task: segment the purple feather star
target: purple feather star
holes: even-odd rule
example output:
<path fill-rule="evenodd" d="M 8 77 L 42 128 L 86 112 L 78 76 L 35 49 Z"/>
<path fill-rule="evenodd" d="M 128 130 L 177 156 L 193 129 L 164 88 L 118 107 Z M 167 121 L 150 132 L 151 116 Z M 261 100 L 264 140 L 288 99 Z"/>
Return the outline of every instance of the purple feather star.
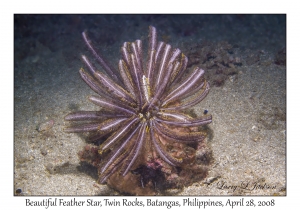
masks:
<path fill-rule="evenodd" d="M 188 59 L 179 49 L 173 49 L 170 45 L 163 42 L 157 42 L 157 35 L 156 28 L 149 26 L 149 32 L 148 55 L 145 64 L 143 60 L 143 49 L 141 39 L 130 43 L 126 41 L 121 48 L 122 57 L 118 65 L 119 71 L 113 68 L 94 48 L 86 33 L 82 33 L 84 41 L 103 69 L 104 73 L 97 70 L 93 63 L 83 54 L 82 59 L 88 70 L 81 68 L 79 72 L 81 77 L 86 83 L 98 96 L 90 96 L 89 100 L 103 109 L 99 111 L 77 111 L 66 116 L 64 120 L 73 121 L 71 125 L 64 129 L 67 133 L 88 132 L 93 134 L 92 141 L 101 141 L 98 149 L 99 160 L 96 164 L 100 175 L 99 179 L 100 183 L 105 183 L 116 173 L 124 177 L 131 171 L 135 170 L 142 165 L 146 166 L 155 165 L 150 163 L 154 161 L 166 164 L 172 167 L 180 167 L 185 163 L 185 158 L 170 150 L 167 145 L 177 144 L 183 145 L 201 142 L 205 139 L 206 133 L 194 128 L 212 123 L 212 115 L 207 115 L 195 118 L 183 111 L 203 101 L 209 91 L 209 84 L 204 78 L 204 70 L 197 68 L 190 72 L 186 70 Z M 157 167 L 151 171 L 158 171 Z"/>

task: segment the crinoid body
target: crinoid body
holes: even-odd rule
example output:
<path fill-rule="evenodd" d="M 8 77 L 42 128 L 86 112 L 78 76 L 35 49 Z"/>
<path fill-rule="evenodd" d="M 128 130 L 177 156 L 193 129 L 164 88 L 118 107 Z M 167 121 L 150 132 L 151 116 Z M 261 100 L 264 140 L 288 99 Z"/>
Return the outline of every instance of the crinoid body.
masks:
<path fill-rule="evenodd" d="M 114 188 L 122 192 L 139 195 L 156 194 L 170 188 L 180 188 L 206 176 L 207 170 L 211 157 L 211 152 L 206 143 L 207 132 L 202 126 L 212 122 L 212 116 L 207 114 L 200 117 L 193 117 L 186 111 L 197 104 L 205 98 L 209 91 L 209 84 L 204 78 L 204 70 L 196 68 L 189 72 L 186 68 L 188 59 L 179 49 L 172 49 L 170 45 L 163 42 L 157 42 L 157 35 L 156 28 L 150 26 L 147 62 L 143 62 L 143 52 L 141 39 L 131 43 L 125 42 L 121 49 L 122 58 L 119 62 L 119 72 L 114 69 L 93 47 L 85 32 L 83 32 L 83 38 L 88 47 L 106 73 L 97 71 L 95 66 L 84 54 L 82 58 L 88 70 L 80 69 L 80 74 L 82 78 L 98 96 L 90 96 L 89 100 L 103 109 L 99 111 L 77 111 L 66 116 L 65 120 L 74 122 L 64 130 L 68 132 L 86 132 L 91 134 L 89 139 L 90 143 L 79 154 L 82 161 L 86 161 L 98 168 L 99 178 L 99 183 L 107 183 Z"/>

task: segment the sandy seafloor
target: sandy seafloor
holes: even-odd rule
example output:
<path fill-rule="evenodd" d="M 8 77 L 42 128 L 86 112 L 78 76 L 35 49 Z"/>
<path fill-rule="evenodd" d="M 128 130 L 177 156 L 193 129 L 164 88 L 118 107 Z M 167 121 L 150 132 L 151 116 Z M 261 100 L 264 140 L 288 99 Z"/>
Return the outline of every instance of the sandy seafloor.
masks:
<path fill-rule="evenodd" d="M 66 124 L 64 116 L 74 110 L 94 110 L 98 108 L 87 101 L 87 96 L 94 93 L 80 78 L 78 71 L 83 65 L 79 56 L 88 52 L 80 33 L 85 29 L 110 62 L 116 66 L 120 56 L 119 49 L 123 42 L 147 38 L 149 24 L 157 28 L 159 40 L 167 36 L 170 44 L 179 48 L 183 45 L 188 46 L 206 39 L 213 41 L 226 41 L 235 46 L 235 55 L 241 59 L 242 65 L 236 67 L 238 74 L 226 80 L 224 85 L 220 87 L 213 86 L 205 100 L 193 108 L 200 116 L 206 108 L 213 117 L 213 121 L 209 126 L 214 133 L 209 141 L 213 152 L 214 161 L 206 179 L 185 187 L 182 191 L 177 192 L 173 195 L 286 195 L 286 66 L 274 64 L 276 54 L 286 46 L 286 15 L 180 15 L 174 16 L 162 15 L 156 16 L 148 15 L 144 16 L 134 15 L 99 16 L 91 15 L 87 16 L 77 15 L 68 16 L 38 15 L 31 16 L 23 15 L 16 15 L 14 29 L 14 150 L 14 191 L 21 189 L 23 195 L 119 195 L 119 193 L 105 185 L 95 185 L 97 178 L 96 169 L 80 163 L 77 153 L 85 144 L 85 140 L 80 135 L 63 133 L 63 128 Z M 220 182 L 230 186 L 240 186 L 241 182 L 249 182 L 252 187 L 255 182 L 276 187 L 272 189 L 243 190 L 239 188 L 220 189 Z M 247 65 L 246 58 L 252 54 L 259 54 L 260 59 L 256 62 Z"/>

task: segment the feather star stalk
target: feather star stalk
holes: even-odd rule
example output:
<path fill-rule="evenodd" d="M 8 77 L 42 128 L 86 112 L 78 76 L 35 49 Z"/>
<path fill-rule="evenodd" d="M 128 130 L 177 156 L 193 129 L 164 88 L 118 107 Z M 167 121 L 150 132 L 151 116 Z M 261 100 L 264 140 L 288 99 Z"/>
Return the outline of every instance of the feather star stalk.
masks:
<path fill-rule="evenodd" d="M 82 33 L 84 41 L 89 49 L 105 72 L 97 71 L 95 65 L 83 54 L 82 59 L 87 67 L 88 71 L 81 68 L 79 72 L 81 77 L 86 83 L 98 96 L 89 96 L 89 101 L 103 108 L 99 111 L 79 111 L 68 114 L 64 120 L 75 122 L 82 122 L 65 127 L 65 132 L 73 133 L 84 132 L 93 133 L 91 141 L 97 142 L 105 137 L 98 147 L 98 152 L 101 157 L 101 161 L 98 165 L 100 177 L 99 182 L 104 183 L 116 172 L 124 176 L 141 164 L 154 159 L 159 159 L 172 167 L 177 167 L 182 165 L 184 161 L 182 157 L 172 154 L 166 147 L 167 143 L 187 144 L 201 142 L 206 137 L 206 133 L 193 128 L 211 123 L 213 118 L 210 114 L 195 118 L 186 113 L 185 110 L 192 107 L 202 101 L 209 92 L 209 84 L 204 78 L 204 70 L 197 67 L 190 72 L 186 70 L 188 59 L 179 49 L 172 49 L 170 45 L 163 42 L 157 42 L 157 33 L 155 27 L 149 26 L 148 56 L 144 65 L 143 56 L 142 41 L 125 42 L 121 48 L 122 59 L 118 63 L 119 72 L 108 63 L 95 49 L 87 36 L 86 32 Z"/>

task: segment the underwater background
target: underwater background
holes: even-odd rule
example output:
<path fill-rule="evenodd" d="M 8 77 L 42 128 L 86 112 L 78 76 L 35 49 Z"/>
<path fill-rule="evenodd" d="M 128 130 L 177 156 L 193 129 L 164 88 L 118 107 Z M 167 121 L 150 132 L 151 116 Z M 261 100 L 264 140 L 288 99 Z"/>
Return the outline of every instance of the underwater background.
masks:
<path fill-rule="evenodd" d="M 85 30 L 96 47 L 100 50 L 107 60 L 116 67 L 121 56 L 120 48 L 124 42 L 139 39 L 147 41 L 149 25 L 155 26 L 158 32 L 158 38 L 180 49 L 189 59 L 188 68 L 198 66 L 206 70 L 206 76 L 211 85 L 210 92 L 203 102 L 194 107 L 195 114 L 202 115 L 206 109 L 213 117 L 213 121 L 209 126 L 211 131 L 209 143 L 212 150 L 213 162 L 206 178 L 180 190 L 165 193 L 169 195 L 286 195 L 286 15 L 149 15 L 37 15 L 15 14 L 14 19 L 14 189 L 15 194 L 30 195 L 119 195 L 119 193 L 105 185 L 96 184 L 97 172 L 93 167 L 80 162 L 77 153 L 85 146 L 85 138 L 81 135 L 64 133 L 63 128 L 67 125 L 63 118 L 70 112 L 80 110 L 97 110 L 96 106 L 88 102 L 87 96 L 94 92 L 81 80 L 78 71 L 84 65 L 80 57 L 88 51 L 80 34 Z M 249 183 L 247 188 L 242 187 Z"/>

